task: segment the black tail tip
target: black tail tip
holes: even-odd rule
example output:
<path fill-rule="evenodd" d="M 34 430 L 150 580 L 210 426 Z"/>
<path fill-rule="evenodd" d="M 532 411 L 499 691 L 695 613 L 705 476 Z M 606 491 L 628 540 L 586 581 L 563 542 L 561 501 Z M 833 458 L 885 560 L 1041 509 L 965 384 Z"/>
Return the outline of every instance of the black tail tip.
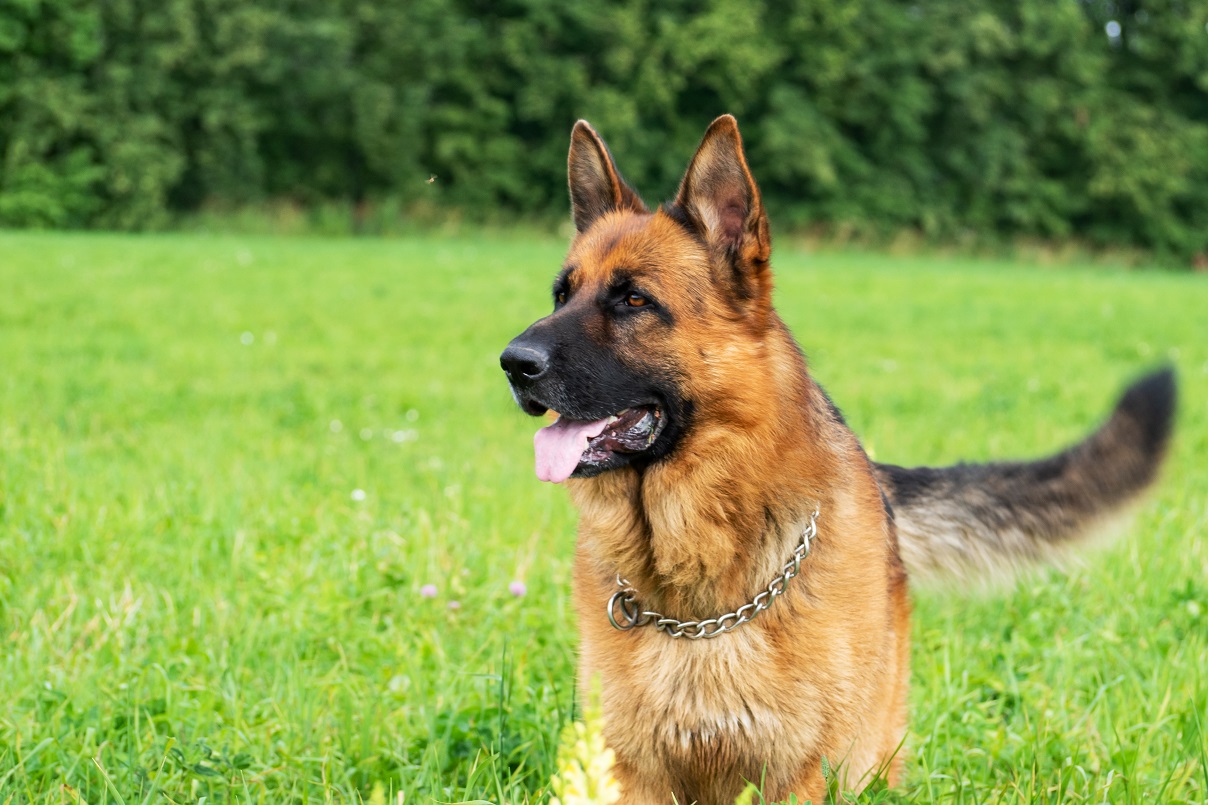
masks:
<path fill-rule="evenodd" d="M 1141 429 L 1144 450 L 1150 455 L 1157 455 L 1164 451 L 1172 431 L 1177 399 L 1177 386 L 1175 370 L 1172 366 L 1165 366 L 1141 377 L 1127 388 L 1116 407 L 1116 414 L 1126 416 L 1136 421 Z"/>

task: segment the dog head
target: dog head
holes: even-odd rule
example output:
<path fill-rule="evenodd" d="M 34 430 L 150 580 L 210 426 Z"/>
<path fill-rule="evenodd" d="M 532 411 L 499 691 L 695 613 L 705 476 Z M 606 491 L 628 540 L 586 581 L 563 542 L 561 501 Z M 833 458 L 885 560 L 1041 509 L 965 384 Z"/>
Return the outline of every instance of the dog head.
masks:
<path fill-rule="evenodd" d="M 746 162 L 736 121 L 727 114 L 710 125 L 680 184 L 675 200 L 652 212 L 622 178 L 605 143 L 585 121 L 577 122 L 572 133 L 568 165 L 573 218 L 577 232 L 553 289 L 553 312 L 531 325 L 507 346 L 500 359 L 518 405 L 531 415 L 555 411 L 559 419 L 535 436 L 538 477 L 559 483 L 569 477 L 589 477 L 624 466 L 640 469 L 673 455 L 705 410 L 715 423 L 726 401 L 745 396 L 733 364 L 751 358 L 771 322 L 770 234 L 759 194 Z"/>

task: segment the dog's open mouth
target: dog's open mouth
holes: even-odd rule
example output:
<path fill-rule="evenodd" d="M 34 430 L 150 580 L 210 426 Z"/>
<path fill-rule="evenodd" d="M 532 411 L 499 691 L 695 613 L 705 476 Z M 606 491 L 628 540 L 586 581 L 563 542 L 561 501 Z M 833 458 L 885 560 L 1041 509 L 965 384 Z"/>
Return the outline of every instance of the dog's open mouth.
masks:
<path fill-rule="evenodd" d="M 573 420 L 562 416 L 552 424 L 538 431 L 534 438 L 537 477 L 541 480 L 556 483 L 562 483 L 579 469 L 607 468 L 618 454 L 633 454 L 645 451 L 656 441 L 666 421 L 663 413 L 655 404 L 628 408 L 606 418 L 592 421 Z"/>

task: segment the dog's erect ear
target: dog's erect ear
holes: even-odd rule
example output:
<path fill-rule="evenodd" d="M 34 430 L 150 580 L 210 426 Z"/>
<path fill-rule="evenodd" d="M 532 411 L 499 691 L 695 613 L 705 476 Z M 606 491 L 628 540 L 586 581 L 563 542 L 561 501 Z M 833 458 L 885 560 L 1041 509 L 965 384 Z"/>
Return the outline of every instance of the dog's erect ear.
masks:
<path fill-rule="evenodd" d="M 610 211 L 624 209 L 647 213 L 647 208 L 634 190 L 627 185 L 621 177 L 604 142 L 586 121 L 578 120 L 572 132 L 568 163 L 568 176 L 573 218 L 577 231 L 583 232 L 598 218 Z"/>
<path fill-rule="evenodd" d="M 733 270 L 733 275 L 721 279 L 734 283 L 734 290 L 741 299 L 770 300 L 771 283 L 768 265 L 771 249 L 768 225 L 758 189 L 747 165 L 736 120 L 731 115 L 722 115 L 710 125 L 680 184 L 675 203 L 712 248 L 722 253 Z"/>

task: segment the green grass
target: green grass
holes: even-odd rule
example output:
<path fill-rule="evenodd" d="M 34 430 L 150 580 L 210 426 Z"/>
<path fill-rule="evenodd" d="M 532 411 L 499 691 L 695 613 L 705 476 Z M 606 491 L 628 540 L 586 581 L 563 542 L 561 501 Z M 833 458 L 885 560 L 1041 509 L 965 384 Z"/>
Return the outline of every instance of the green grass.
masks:
<path fill-rule="evenodd" d="M 378 800 L 542 802 L 560 729 L 573 710 L 574 631 L 568 581 L 575 517 L 562 491 L 532 476 L 531 421 L 515 410 L 496 360 L 506 340 L 548 309 L 548 286 L 564 247 L 551 239 L 453 237 L 386 241 L 0 233 L 0 802 L 316 802 Z M 1077 438 L 1106 413 L 1122 384 L 1144 368 L 1169 360 L 1179 366 L 1183 408 L 1166 479 L 1114 544 L 1067 573 L 1043 572 L 1002 591 L 920 590 L 916 602 L 911 758 L 905 787 L 867 797 L 906 802 L 1200 802 L 1208 800 L 1208 467 L 1208 284 L 1196 276 L 1080 269 L 1035 270 L 1019 264 L 842 253 L 778 253 L 778 305 L 810 355 L 814 369 L 878 459 L 914 464 L 1036 454 Z M 524 598 L 508 593 L 514 580 L 528 584 Z"/>

